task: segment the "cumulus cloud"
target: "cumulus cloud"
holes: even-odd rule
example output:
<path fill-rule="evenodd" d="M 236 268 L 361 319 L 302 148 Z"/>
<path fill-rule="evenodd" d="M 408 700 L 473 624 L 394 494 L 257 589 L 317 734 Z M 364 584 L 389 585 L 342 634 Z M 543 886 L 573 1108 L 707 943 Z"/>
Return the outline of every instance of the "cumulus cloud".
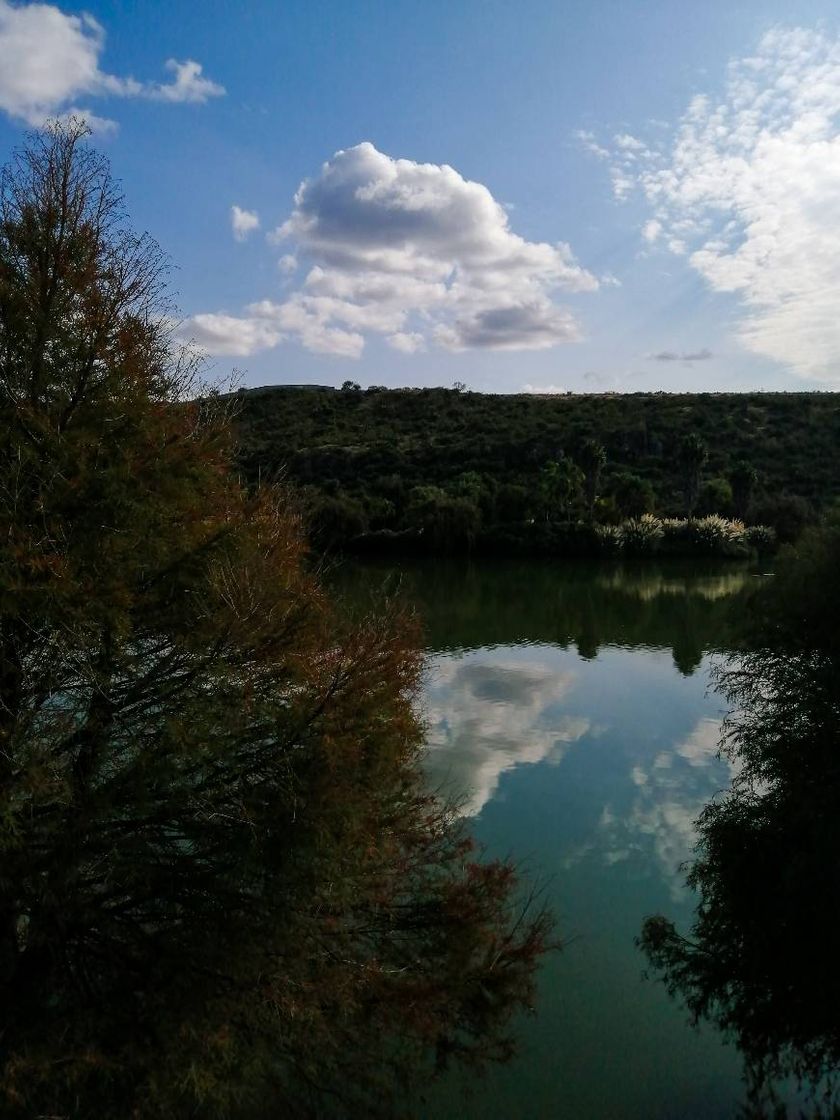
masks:
<path fill-rule="evenodd" d="M 254 231 L 259 228 L 260 220 L 256 212 L 245 210 L 234 204 L 231 208 L 230 214 L 232 231 L 235 239 L 240 242 L 244 241 Z"/>
<path fill-rule="evenodd" d="M 649 359 L 661 362 L 674 362 L 679 361 L 688 363 L 713 359 L 713 354 L 707 347 L 697 351 L 679 352 L 669 350 L 665 350 L 648 355 Z"/>
<path fill-rule="evenodd" d="M 14 5 L 5 0 L 0 0 L 0 109 L 16 120 L 35 126 L 42 124 L 47 117 L 72 112 L 84 116 L 93 127 L 113 129 L 113 122 L 77 105 L 75 100 L 81 97 L 134 97 L 173 102 L 201 102 L 224 93 L 224 88 L 203 76 L 201 65 L 193 60 L 169 60 L 166 65 L 173 75 L 172 81 L 163 83 L 141 83 L 130 77 L 116 77 L 100 69 L 100 58 L 105 46 L 105 30 L 91 15 L 69 16 L 53 5 L 37 3 Z"/>
<path fill-rule="evenodd" d="M 414 353 L 425 348 L 425 340 L 422 334 L 415 332 L 395 332 L 394 334 L 387 336 L 387 341 L 391 347 L 401 352 L 408 354 Z"/>
<path fill-rule="evenodd" d="M 247 356 L 257 351 L 275 346 L 283 337 L 280 331 L 273 323 L 260 318 L 258 314 L 246 318 L 220 314 L 210 313 L 194 316 L 181 333 L 189 341 L 203 351 L 223 356 Z"/>
<path fill-rule="evenodd" d="M 732 61 L 722 96 L 699 95 L 689 103 L 668 149 L 649 153 L 649 162 L 628 162 L 626 148 L 614 147 L 614 180 L 621 180 L 620 195 L 629 192 L 625 179 L 640 188 L 655 212 L 648 229 L 661 228 L 670 251 L 681 254 L 714 291 L 732 293 L 743 309 L 736 336 L 746 349 L 775 361 L 801 376 L 825 382 L 840 382 L 840 317 L 837 313 L 837 293 L 840 288 L 840 39 L 820 30 L 777 28 L 765 34 L 752 56 Z"/>
<path fill-rule="evenodd" d="M 337 152 L 314 178 L 300 183 L 290 216 L 268 236 L 271 243 L 286 248 L 288 256 L 307 260 L 309 269 L 302 286 L 286 302 L 271 304 L 278 333 L 290 332 L 309 349 L 348 355 L 360 353 L 367 335 L 380 335 L 403 352 L 413 352 L 432 342 L 448 349 L 545 349 L 581 336 L 573 313 L 555 302 L 557 292 L 591 292 L 599 287 L 599 280 L 578 264 L 568 244 L 528 241 L 511 230 L 508 213 L 483 184 L 466 180 L 452 167 L 391 158 L 368 143 Z M 267 302 L 262 301 L 259 314 L 265 317 Z M 249 318 L 254 310 L 246 308 L 243 318 Z"/>

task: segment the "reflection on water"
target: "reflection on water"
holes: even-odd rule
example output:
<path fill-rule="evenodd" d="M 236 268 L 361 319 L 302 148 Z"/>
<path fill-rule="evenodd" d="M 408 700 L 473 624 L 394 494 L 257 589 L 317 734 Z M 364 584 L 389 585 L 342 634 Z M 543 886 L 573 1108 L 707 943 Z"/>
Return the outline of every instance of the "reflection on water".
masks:
<path fill-rule="evenodd" d="M 644 961 L 633 943 L 647 914 L 665 911 L 687 927 L 694 904 L 679 867 L 693 852 L 695 819 L 708 800 L 730 783 L 729 765 L 716 756 L 722 700 L 707 687 L 714 655 L 729 648 L 739 593 L 756 578 L 747 568 L 623 567 L 587 569 L 531 561 L 482 565 L 430 564 L 402 571 L 401 590 L 418 605 L 426 621 L 429 656 L 423 703 L 428 732 L 427 770 L 431 784 L 459 800 L 479 839 L 495 855 L 513 854 L 545 877 L 567 947 L 543 968 L 538 1015 L 521 1024 L 522 1053 L 510 1066 L 493 1071 L 472 1090 L 453 1079 L 432 1090 L 424 1112 L 430 1118 L 589 1117 L 722 1117 L 735 1115 L 742 1092 L 739 1060 L 712 1030 L 694 1031 L 660 985 L 642 981 Z M 367 568 L 345 576 L 351 595 L 381 581 L 385 570 Z"/>
<path fill-rule="evenodd" d="M 521 764 L 559 763 L 567 745 L 580 740 L 592 730 L 588 716 L 571 714 L 564 709 L 565 698 L 575 685 L 575 671 L 552 665 L 550 646 L 540 661 L 540 647 L 523 647 L 495 647 L 490 656 L 484 650 L 438 656 L 432 663 L 426 677 L 424 712 L 429 727 L 427 770 L 433 786 L 463 801 L 463 812 L 475 816 L 497 792 L 501 774 Z"/>

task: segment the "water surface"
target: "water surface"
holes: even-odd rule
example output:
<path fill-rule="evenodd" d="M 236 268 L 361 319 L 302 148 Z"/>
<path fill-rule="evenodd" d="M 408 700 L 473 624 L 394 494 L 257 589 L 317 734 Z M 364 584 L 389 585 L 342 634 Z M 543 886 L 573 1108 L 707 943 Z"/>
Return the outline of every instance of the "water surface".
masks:
<path fill-rule="evenodd" d="M 537 1015 L 520 1022 L 518 1058 L 472 1084 L 453 1076 L 431 1091 L 422 1112 L 430 1118 L 667 1118 L 734 1117 L 742 1097 L 739 1056 L 710 1029 L 695 1030 L 659 985 L 643 978 L 644 961 L 633 942 L 646 915 L 661 911 L 688 929 L 694 901 L 680 871 L 694 844 L 693 822 L 707 801 L 730 783 L 728 764 L 716 756 L 723 701 L 710 687 L 710 668 L 731 642 L 733 605 L 755 576 L 748 568 L 574 567 L 532 561 L 488 564 L 441 563 L 401 568 L 401 589 L 420 609 L 426 622 L 429 659 L 422 702 L 428 731 L 427 773 L 431 784 L 460 799 L 475 834 L 491 855 L 512 856 L 548 882 L 548 895 L 566 945 L 541 971 Z M 387 570 L 367 565 L 347 577 L 358 589 L 380 583 Z"/>

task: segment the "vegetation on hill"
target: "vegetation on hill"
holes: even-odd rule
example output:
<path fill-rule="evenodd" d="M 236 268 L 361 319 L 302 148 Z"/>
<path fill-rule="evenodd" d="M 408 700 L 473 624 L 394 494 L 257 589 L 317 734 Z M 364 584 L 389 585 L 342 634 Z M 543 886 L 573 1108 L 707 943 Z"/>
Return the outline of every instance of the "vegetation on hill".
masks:
<path fill-rule="evenodd" d="M 415 546 L 420 540 L 433 550 L 515 546 L 586 551 L 592 536 L 569 534 L 569 526 L 614 525 L 652 512 L 665 519 L 711 515 L 770 526 L 782 541 L 794 539 L 818 511 L 840 496 L 840 398 L 830 393 L 669 394 L 505 396 L 441 389 L 362 390 L 348 382 L 343 389 L 270 387 L 238 393 L 239 462 L 247 479 L 282 476 L 304 491 L 315 536 L 324 545 L 343 544 L 363 536 L 377 547 L 403 533 Z"/>

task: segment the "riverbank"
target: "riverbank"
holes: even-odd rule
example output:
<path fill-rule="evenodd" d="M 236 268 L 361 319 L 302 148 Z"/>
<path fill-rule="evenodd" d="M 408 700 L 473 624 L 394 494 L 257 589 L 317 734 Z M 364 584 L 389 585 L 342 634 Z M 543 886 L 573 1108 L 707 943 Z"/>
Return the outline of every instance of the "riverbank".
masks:
<path fill-rule="evenodd" d="M 665 557 L 742 559 L 773 554 L 776 547 L 776 535 L 770 527 L 758 525 L 746 526 L 741 522 L 713 515 L 694 519 L 666 518 L 645 515 L 615 525 L 530 521 L 498 526 L 466 538 L 447 531 L 445 525 L 434 531 L 419 529 L 367 531 L 345 541 L 345 551 L 366 556 L 444 555 L 507 556 L 573 559 L 660 556 Z"/>

